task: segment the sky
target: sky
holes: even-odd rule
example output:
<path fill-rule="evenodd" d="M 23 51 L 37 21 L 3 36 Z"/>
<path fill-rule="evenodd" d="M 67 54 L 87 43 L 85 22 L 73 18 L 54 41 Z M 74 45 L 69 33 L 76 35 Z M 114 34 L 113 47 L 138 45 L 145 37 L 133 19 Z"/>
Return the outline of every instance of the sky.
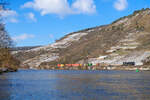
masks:
<path fill-rule="evenodd" d="M 131 14 L 136 10 L 139 10 L 143 8 L 150 8 L 150 1 L 148 0 L 6 0 L 11 4 L 7 7 L 11 8 L 9 10 L 0 12 L 4 18 L 5 23 L 7 31 L 15 42 L 17 47 L 18 46 L 28 46 L 47 45 L 52 43 L 56 40 L 59 39 L 67 34 L 80 30 L 97 26 L 109 24 L 119 18 Z"/>

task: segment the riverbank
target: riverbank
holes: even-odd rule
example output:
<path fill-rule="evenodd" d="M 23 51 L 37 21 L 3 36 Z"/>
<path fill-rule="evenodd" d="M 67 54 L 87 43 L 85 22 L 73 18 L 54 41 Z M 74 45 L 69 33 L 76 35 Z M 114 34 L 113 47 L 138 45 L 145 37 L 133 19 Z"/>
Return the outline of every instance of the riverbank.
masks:
<path fill-rule="evenodd" d="M 0 74 L 5 73 L 12 72 L 16 72 L 17 70 L 18 69 L 8 68 L 0 68 Z"/>
<path fill-rule="evenodd" d="M 110 70 L 116 70 L 129 71 L 139 70 L 144 71 L 150 71 L 150 67 L 134 67 L 130 66 L 132 67 L 128 67 L 124 66 L 126 67 L 106 67 L 103 69 Z"/>
<path fill-rule="evenodd" d="M 69 67 L 65 66 L 61 67 L 53 66 L 49 67 L 51 66 L 44 66 L 46 67 L 41 66 L 43 67 L 33 68 L 27 68 L 25 69 L 30 69 L 45 70 L 115 70 L 130 71 L 138 70 L 145 71 L 150 71 L 150 66 L 145 65 L 141 66 L 119 66 L 113 65 L 115 66 L 109 65 L 107 66 L 85 66 L 71 67 L 73 66 Z"/>
<path fill-rule="evenodd" d="M 88 67 L 51 67 L 47 68 L 49 67 L 45 68 L 20 68 L 16 69 L 8 68 L 0 68 L 0 74 L 5 73 L 12 72 L 16 72 L 18 70 L 32 70 L 30 69 L 37 70 L 109 70 L 124 71 L 137 71 L 135 70 L 144 71 L 150 71 L 150 66 L 92 66 Z"/>

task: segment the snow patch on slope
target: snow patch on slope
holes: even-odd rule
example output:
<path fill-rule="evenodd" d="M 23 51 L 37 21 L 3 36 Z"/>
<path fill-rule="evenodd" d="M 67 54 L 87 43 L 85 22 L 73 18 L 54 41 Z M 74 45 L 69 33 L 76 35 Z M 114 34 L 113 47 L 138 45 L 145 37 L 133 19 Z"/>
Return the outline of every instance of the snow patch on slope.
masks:
<path fill-rule="evenodd" d="M 133 52 L 116 61 L 116 62 L 113 63 L 116 64 L 123 64 L 123 62 L 135 62 L 136 65 L 143 65 L 143 62 L 142 61 L 146 59 L 146 58 L 150 56 L 150 52 L 148 51 L 144 52 Z"/>
<path fill-rule="evenodd" d="M 54 48 L 65 48 L 71 45 L 71 42 L 77 41 L 83 36 L 89 34 L 87 33 L 78 33 L 74 34 L 67 36 L 68 37 L 62 40 L 52 44 L 51 47 Z"/>
<path fill-rule="evenodd" d="M 27 64 L 32 68 L 38 68 L 40 64 L 44 62 L 48 62 L 56 60 L 58 58 L 59 58 L 58 54 L 43 54 L 45 55 L 41 55 L 37 57 L 35 57 L 31 59 L 24 61 L 23 64 Z"/>
<path fill-rule="evenodd" d="M 137 65 L 143 65 L 143 61 L 148 57 L 150 56 L 150 51 L 146 51 L 144 52 L 132 52 L 126 55 L 118 56 L 116 56 L 111 59 L 103 59 L 95 58 L 89 59 L 89 62 L 94 64 L 99 63 L 104 63 L 112 65 L 122 65 L 124 61 L 125 62 L 135 62 L 135 65 L 139 66 Z"/>

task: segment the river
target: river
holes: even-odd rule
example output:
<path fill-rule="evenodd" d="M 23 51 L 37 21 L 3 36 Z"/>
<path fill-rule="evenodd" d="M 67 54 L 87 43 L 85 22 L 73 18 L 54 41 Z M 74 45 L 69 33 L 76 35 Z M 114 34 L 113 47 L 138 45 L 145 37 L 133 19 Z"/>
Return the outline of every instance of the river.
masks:
<path fill-rule="evenodd" d="M 11 73 L 7 73 L 0 75 L 0 100 L 150 100 L 150 72 L 148 71 L 139 72 L 131 71 L 69 71 L 61 70 L 57 71 L 51 70 L 20 70 L 17 72 Z"/>

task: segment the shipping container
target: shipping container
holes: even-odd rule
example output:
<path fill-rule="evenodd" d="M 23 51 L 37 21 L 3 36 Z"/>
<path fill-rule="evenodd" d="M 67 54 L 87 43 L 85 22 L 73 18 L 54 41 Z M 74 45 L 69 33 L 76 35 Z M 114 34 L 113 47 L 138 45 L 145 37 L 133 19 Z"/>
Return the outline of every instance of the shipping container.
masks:
<path fill-rule="evenodd" d="M 65 66 L 70 67 L 73 65 L 71 64 L 65 64 Z"/>
<path fill-rule="evenodd" d="M 72 64 L 73 67 L 77 67 L 81 65 L 79 64 Z"/>

